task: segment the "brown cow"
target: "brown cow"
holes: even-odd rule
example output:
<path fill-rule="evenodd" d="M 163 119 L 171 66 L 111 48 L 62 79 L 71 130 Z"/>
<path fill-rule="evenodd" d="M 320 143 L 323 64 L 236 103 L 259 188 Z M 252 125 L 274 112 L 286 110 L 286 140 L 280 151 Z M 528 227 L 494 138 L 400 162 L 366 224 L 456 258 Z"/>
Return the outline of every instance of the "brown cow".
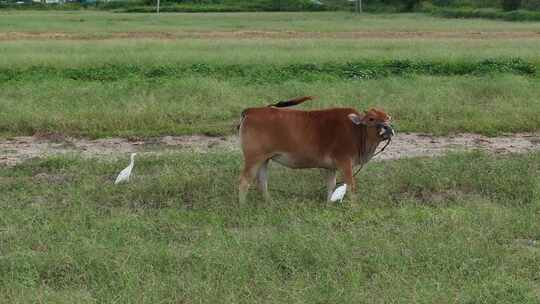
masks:
<path fill-rule="evenodd" d="M 267 107 L 249 108 L 243 111 L 239 129 L 241 144 L 245 162 L 244 168 L 240 176 L 239 187 L 239 202 L 244 203 L 250 182 L 257 176 L 259 188 L 262 192 L 265 199 L 269 199 L 267 184 L 267 167 L 270 159 L 290 168 L 323 168 L 328 172 L 326 182 L 329 200 L 336 183 L 336 176 L 338 168 L 342 173 L 346 184 L 350 186 L 351 192 L 355 191 L 355 184 L 353 180 L 353 167 L 367 162 L 373 155 L 378 145 L 384 140 L 390 139 L 394 132 L 390 124 L 390 117 L 382 111 L 372 109 L 362 114 L 351 108 L 335 108 L 311 111 L 294 110 L 282 108 L 302 103 L 313 97 L 302 97 L 291 100 L 280 102 Z"/>

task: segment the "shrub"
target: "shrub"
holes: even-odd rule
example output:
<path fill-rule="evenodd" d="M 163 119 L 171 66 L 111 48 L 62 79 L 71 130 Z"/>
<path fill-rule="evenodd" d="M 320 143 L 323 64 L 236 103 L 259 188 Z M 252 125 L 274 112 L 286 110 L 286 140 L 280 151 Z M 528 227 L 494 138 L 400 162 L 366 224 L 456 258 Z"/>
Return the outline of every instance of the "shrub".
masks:
<path fill-rule="evenodd" d="M 502 0 L 502 6 L 503 10 L 508 11 L 512 11 L 517 10 L 520 8 L 521 4 L 521 0 Z"/>
<path fill-rule="evenodd" d="M 448 18 L 477 18 L 496 19 L 500 19 L 508 21 L 540 21 L 540 12 L 519 10 L 511 11 L 507 12 L 495 9 L 478 9 L 463 8 L 459 9 L 437 9 L 430 11 L 435 15 Z"/>
<path fill-rule="evenodd" d="M 403 2 L 403 10 L 407 12 L 409 12 L 413 11 L 418 8 L 421 2 L 421 0 L 402 0 Z"/>
<path fill-rule="evenodd" d="M 532 10 L 540 10 L 540 0 L 522 0 L 521 6 L 523 9 Z"/>

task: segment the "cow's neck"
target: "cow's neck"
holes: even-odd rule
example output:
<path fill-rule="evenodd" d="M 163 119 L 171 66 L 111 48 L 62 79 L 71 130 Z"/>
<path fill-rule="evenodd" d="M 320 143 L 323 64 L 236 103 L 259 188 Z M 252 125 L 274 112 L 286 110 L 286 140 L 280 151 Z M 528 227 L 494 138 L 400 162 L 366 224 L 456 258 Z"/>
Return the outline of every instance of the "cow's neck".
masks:
<path fill-rule="evenodd" d="M 368 162 L 374 154 L 377 148 L 381 141 L 380 137 L 377 133 L 377 130 L 374 128 L 370 128 L 365 126 L 361 126 L 358 129 L 358 136 L 356 136 L 357 140 L 357 147 L 358 155 L 357 164 L 362 164 Z"/>

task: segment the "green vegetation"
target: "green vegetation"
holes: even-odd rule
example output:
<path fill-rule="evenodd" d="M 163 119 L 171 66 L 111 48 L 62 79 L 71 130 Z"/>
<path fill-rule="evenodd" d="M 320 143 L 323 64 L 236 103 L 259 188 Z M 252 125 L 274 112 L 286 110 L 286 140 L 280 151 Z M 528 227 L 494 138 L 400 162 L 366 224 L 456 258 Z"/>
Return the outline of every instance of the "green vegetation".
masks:
<path fill-rule="evenodd" d="M 34 67 L 45 67 L 55 71 L 82 70 L 103 66 L 119 66 L 119 69 L 130 69 L 147 70 L 161 67 L 190 66 L 196 64 L 215 66 L 248 66 L 253 64 L 268 69 L 277 66 L 344 64 L 348 62 L 372 63 L 379 64 L 395 61 L 430 62 L 443 66 L 448 63 L 449 68 L 484 62 L 489 59 L 493 61 L 506 62 L 516 59 L 521 62 L 536 66 L 540 65 L 540 39 L 534 38 L 497 39 L 441 38 L 436 37 L 420 38 L 412 37 L 350 39 L 315 38 L 307 39 L 264 39 L 260 38 L 246 39 L 239 38 L 211 39 L 127 39 L 58 41 L 31 41 L 19 40 L 3 42 L 0 46 L 0 67 L 1 71 L 14 70 L 23 72 Z M 385 35 L 376 32 L 373 35 Z M 27 73 L 19 77 L 28 77 Z"/>
<path fill-rule="evenodd" d="M 170 12 L 244 12 L 267 11 L 312 11 L 335 10 L 347 10 L 353 6 L 345 0 L 327 0 L 324 5 L 315 2 L 310 0 L 221 0 L 199 1 L 175 1 L 165 0 L 160 3 L 161 11 Z M 15 1 L 11 0 L 0 2 L 0 8 L 16 9 L 21 10 L 27 9 L 54 10 L 75 10 L 79 9 L 96 10 L 112 10 L 126 12 L 155 12 L 156 0 L 124 0 L 120 1 L 82 0 L 78 3 L 70 3 L 63 5 L 47 5 L 39 3 L 28 3 L 24 5 L 15 5 Z"/>
<path fill-rule="evenodd" d="M 536 0 L 503 0 L 499 1 L 487 0 L 434 0 L 430 1 L 433 6 L 449 8 L 492 8 L 510 10 L 524 9 L 527 10 L 540 10 L 540 1 Z"/>
<path fill-rule="evenodd" d="M 240 13 L 162 14 L 158 16 L 154 14 L 133 14 L 85 11 L 64 12 L 56 11 L 49 12 L 29 11 L 0 11 L 0 32 L 34 32 L 75 33 L 88 36 L 124 32 L 152 32 L 181 33 L 188 31 L 287 31 L 320 32 L 362 31 L 373 32 L 379 31 L 394 32 L 434 31 L 459 32 L 479 31 L 484 32 L 513 32 L 522 31 L 537 32 L 540 22 L 517 23 L 499 22 L 490 20 L 472 19 L 463 20 L 443 19 L 418 13 L 402 14 L 363 14 L 359 15 L 346 12 L 280 13 Z"/>
<path fill-rule="evenodd" d="M 110 159 L 83 159 L 76 155 L 29 160 L 15 167 L 0 167 L 0 303 L 364 303 L 539 303 L 540 258 L 540 154 L 496 156 L 478 152 L 440 157 L 370 163 L 358 176 L 359 195 L 341 204 L 324 204 L 324 180 L 317 170 L 290 170 L 271 164 L 270 189 L 274 201 L 264 204 L 256 191 L 250 192 L 247 206 L 237 206 L 236 181 L 242 163 L 239 153 L 220 152 L 198 153 L 177 152 L 169 154 L 139 155 L 131 183 L 114 187 L 114 176 L 127 164 L 127 158 L 117 162 Z M 114 14 L 103 12 L 56 12 L 1 11 L 0 20 L 0 135 L 7 137 L 46 132 L 92 137 L 122 136 L 133 137 L 203 133 L 213 135 L 233 133 L 241 110 L 300 95 L 314 95 L 319 98 L 298 107 L 305 109 L 346 106 L 362 109 L 378 105 L 392 115 L 398 130 L 442 134 L 465 132 L 489 134 L 540 130 L 540 95 L 538 22 L 512 23 L 498 21 L 441 19 L 417 14 L 355 16 L 347 13 L 223 14 Z M 342 37 L 355 32 L 366 36 Z"/>
<path fill-rule="evenodd" d="M 463 8 L 461 9 L 438 9 L 433 12 L 435 15 L 444 17 L 449 18 L 476 18 L 495 19 L 499 19 L 509 21 L 540 21 L 540 11 L 530 11 L 520 10 L 504 11 L 496 9 L 492 9 L 488 8 L 480 9 Z"/>
<path fill-rule="evenodd" d="M 540 40 L 530 35 L 537 23 L 517 24 L 479 20 L 460 21 L 436 19 L 415 14 L 398 16 L 394 19 L 389 15 L 358 17 L 345 13 L 251 14 L 175 14 L 156 16 L 99 13 L 11 12 L 0 19 L 0 33 L 18 29 L 19 34 L 39 32 L 72 35 L 76 39 L 51 41 L 30 40 L 12 33 L 0 46 L 0 130 L 2 136 L 31 135 L 37 132 L 59 132 L 69 135 L 95 137 L 118 136 L 149 136 L 202 133 L 215 135 L 233 133 L 241 110 L 251 106 L 258 106 L 300 95 L 314 95 L 319 97 L 317 101 L 306 104 L 305 108 L 348 106 L 364 109 L 371 106 L 382 106 L 395 118 L 400 131 L 439 133 L 472 132 L 493 135 L 505 132 L 540 130 L 539 95 Z M 234 29 L 245 31 L 258 30 L 297 31 L 289 38 L 269 38 L 259 33 L 252 39 L 234 38 Z M 335 35 L 352 31 L 368 31 L 368 39 L 345 39 Z M 470 30 L 492 32 L 493 38 L 473 39 L 467 37 Z M 215 39 L 195 38 L 205 34 L 223 33 L 225 38 Z M 511 35 L 524 33 L 522 38 L 499 39 L 507 30 Z M 386 36 L 400 28 L 409 32 L 394 36 Z M 429 37 L 423 36 L 416 31 L 430 31 Z M 152 39 L 153 35 L 165 35 L 166 39 Z M 191 32 L 194 37 L 175 39 Z M 313 35 L 294 40 L 295 35 Z M 51 23 L 40 23 L 40 18 Z M 118 34 L 127 35 L 120 40 Z"/>
<path fill-rule="evenodd" d="M 0 168 L 0 292 L 7 303 L 53 302 L 57 303 L 172 302 L 229 303 L 278 302 L 407 303 L 415 301 L 445 303 L 538 303 L 537 282 L 540 262 L 539 187 L 538 178 L 540 155 L 493 157 L 475 153 L 434 159 L 421 159 L 369 164 L 359 177 L 359 201 L 327 206 L 322 203 L 322 177 L 315 171 L 295 171 L 272 167 L 270 179 L 274 202 L 262 204 L 257 193 L 250 193 L 250 204 L 240 208 L 236 205 L 235 183 L 240 164 L 239 155 L 212 153 L 139 158 L 132 183 L 118 187 L 113 185 L 114 174 L 124 165 L 101 160 L 83 160 L 72 157 L 33 161 L 14 168 Z"/>
<path fill-rule="evenodd" d="M 161 6 L 160 11 L 167 12 L 245 12 L 268 11 L 319 11 L 330 10 L 349 9 L 352 5 L 346 1 L 332 1 L 327 5 L 319 4 L 310 0 L 222 0 L 220 1 L 200 1 L 197 3 L 193 1 L 167 1 Z M 136 6 L 133 5 L 123 8 L 122 12 L 155 12 L 155 0 L 146 0 Z"/>
<path fill-rule="evenodd" d="M 355 11 L 355 2 L 346 0 L 326 0 L 322 1 L 306 0 L 162 0 L 160 4 L 161 12 L 255 12 L 270 11 L 274 12 L 295 11 Z M 472 8 L 476 9 L 480 8 L 501 9 L 506 11 L 525 10 L 533 11 L 540 10 L 540 0 L 503 0 L 499 1 L 485 0 L 371 0 L 362 2 L 363 11 L 370 12 L 408 12 L 417 11 L 427 8 L 456 8 L 465 9 Z M 24 5 L 15 4 L 16 0 L 5 0 L 0 3 L 0 8 L 8 9 L 27 10 L 111 10 L 117 12 L 155 12 L 157 0 L 122 0 L 118 1 L 88 0 L 80 0 L 80 4 L 72 2 L 62 5 L 50 5 L 33 2 L 26 0 Z"/>
<path fill-rule="evenodd" d="M 5 135 L 31 135 L 38 131 L 63 133 L 71 135 L 95 137 L 114 136 L 148 136 L 201 133 L 214 134 L 230 134 L 234 132 L 240 112 L 246 107 L 266 105 L 277 100 L 303 95 L 316 95 L 318 99 L 300 108 L 319 108 L 337 106 L 350 106 L 362 109 L 372 106 L 380 106 L 392 114 L 400 131 L 418 131 L 439 134 L 458 132 L 472 132 L 493 135 L 503 132 L 534 131 L 540 127 L 540 104 L 537 99 L 540 94 L 539 80 L 526 77 L 506 75 L 485 77 L 470 76 L 466 77 L 393 77 L 376 80 L 355 81 L 315 80 L 311 81 L 291 80 L 278 83 L 258 83 L 248 84 L 243 81 L 196 77 L 171 78 L 167 77 L 149 78 L 129 78 L 112 82 L 84 81 L 39 78 L 32 80 L 0 83 L 0 131 Z"/>
<path fill-rule="evenodd" d="M 521 0 L 502 0 L 502 6 L 503 10 L 508 11 L 512 11 L 517 10 L 520 8 L 521 4 Z"/>
<path fill-rule="evenodd" d="M 143 67 L 131 64 L 125 65 L 106 65 L 76 68 L 66 68 L 58 69 L 53 67 L 35 66 L 24 69 L 0 69 L 0 81 L 47 79 L 56 78 L 89 81 L 113 81 L 131 77 L 151 79 L 165 77 L 181 78 L 188 76 L 208 77 L 221 80 L 231 80 L 240 79 L 244 82 L 251 83 L 278 83 L 289 80 L 296 80 L 306 82 L 323 79 L 347 80 L 380 78 L 389 76 L 430 75 L 450 76 L 455 75 L 480 75 L 502 73 L 508 73 L 520 75 L 536 75 L 538 67 L 533 64 L 516 58 L 508 60 L 486 60 L 479 62 L 428 62 L 404 60 L 395 60 L 384 62 L 359 62 L 308 64 L 276 65 L 251 64 L 247 65 L 213 65 L 202 63 L 196 63 L 189 65 L 165 65 Z"/>

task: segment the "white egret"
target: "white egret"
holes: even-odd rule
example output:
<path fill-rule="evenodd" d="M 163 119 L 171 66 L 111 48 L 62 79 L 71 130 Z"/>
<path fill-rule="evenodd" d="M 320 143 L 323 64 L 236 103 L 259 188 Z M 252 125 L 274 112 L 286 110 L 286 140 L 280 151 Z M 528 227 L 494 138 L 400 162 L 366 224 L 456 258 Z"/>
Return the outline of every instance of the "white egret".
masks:
<path fill-rule="evenodd" d="M 136 153 L 132 153 L 131 156 L 131 160 L 129 166 L 124 169 L 120 172 L 115 181 L 115 184 L 123 183 L 124 182 L 128 182 L 131 174 L 131 172 L 134 166 L 134 160 Z"/>
<path fill-rule="evenodd" d="M 347 188 L 347 184 L 343 184 L 335 189 L 331 196 L 330 201 L 333 202 L 339 201 L 340 202 L 342 201 L 346 193 Z"/>

